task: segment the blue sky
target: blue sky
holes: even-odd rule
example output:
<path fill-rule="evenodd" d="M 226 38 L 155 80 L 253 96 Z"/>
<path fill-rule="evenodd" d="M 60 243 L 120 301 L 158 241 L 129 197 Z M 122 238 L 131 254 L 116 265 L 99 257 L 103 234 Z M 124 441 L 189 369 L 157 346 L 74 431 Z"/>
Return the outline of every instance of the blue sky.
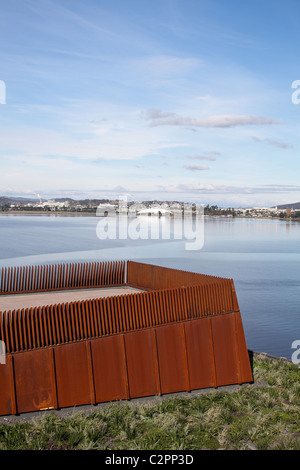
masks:
<path fill-rule="evenodd" d="M 271 206 L 282 203 L 300 201 L 300 185 L 299 138 L 300 106 L 292 96 L 298 97 L 297 88 L 292 89 L 292 83 L 300 79 L 298 0 L 254 0 L 248 1 L 226 0 L 92 0 L 11 0 L 1 4 L 0 29 L 1 58 L 0 67 L 0 194 L 13 196 L 95 198 L 124 196 L 136 200 L 175 200 L 227 206 Z"/>

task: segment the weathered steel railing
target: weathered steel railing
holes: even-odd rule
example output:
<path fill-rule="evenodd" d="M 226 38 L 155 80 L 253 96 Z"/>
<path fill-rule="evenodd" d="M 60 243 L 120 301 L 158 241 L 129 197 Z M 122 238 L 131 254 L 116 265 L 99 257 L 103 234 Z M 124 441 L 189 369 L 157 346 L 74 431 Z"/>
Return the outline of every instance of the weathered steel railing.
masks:
<path fill-rule="evenodd" d="M 66 289 L 74 289 L 82 287 L 93 287 L 119 285 L 124 284 L 125 266 L 125 261 L 107 262 L 79 263 L 29 266 L 2 268 L 0 272 L 0 294 L 8 294 L 47 291 Z"/>
<path fill-rule="evenodd" d="M 210 275 L 201 274 L 153 265 L 144 263 L 140 263 L 132 261 L 128 261 L 127 266 L 127 283 L 138 288 L 148 290 L 155 290 L 196 285 L 217 283 L 223 280 L 223 278 Z"/>
<path fill-rule="evenodd" d="M 204 317 L 210 315 L 217 315 L 234 311 L 233 287 L 231 280 L 223 280 L 216 284 L 195 286 L 165 290 L 123 295 L 45 306 L 22 309 L 4 312 L 0 318 L 0 327 L 1 337 L 6 345 L 6 351 L 10 353 L 86 339 L 127 332 L 160 325 Z"/>

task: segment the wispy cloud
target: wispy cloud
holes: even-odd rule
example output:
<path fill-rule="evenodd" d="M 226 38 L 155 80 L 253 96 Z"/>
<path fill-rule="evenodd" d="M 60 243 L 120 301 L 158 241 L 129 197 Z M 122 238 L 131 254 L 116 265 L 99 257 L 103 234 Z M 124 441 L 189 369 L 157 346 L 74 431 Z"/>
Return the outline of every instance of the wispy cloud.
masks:
<path fill-rule="evenodd" d="M 207 170 L 211 169 L 207 166 L 195 164 L 187 164 L 183 166 L 185 167 L 185 168 L 192 171 L 201 171 Z"/>
<path fill-rule="evenodd" d="M 161 126 L 170 126 L 193 127 L 218 128 L 226 128 L 249 125 L 269 125 L 280 124 L 276 120 L 266 117 L 253 116 L 247 115 L 233 114 L 215 115 L 204 118 L 195 118 L 176 115 L 176 113 L 164 112 L 159 109 L 151 109 L 146 114 L 146 119 L 150 120 L 150 127 Z"/>
<path fill-rule="evenodd" d="M 184 75 L 198 67 L 203 65 L 203 61 L 198 58 L 190 57 L 182 57 L 171 55 L 155 55 L 151 56 L 145 56 L 134 59 L 128 63 L 135 68 L 135 70 L 141 73 L 146 73 L 151 76 L 162 77 L 172 77 L 180 76 Z"/>
<path fill-rule="evenodd" d="M 193 183 L 187 184 L 167 185 L 159 187 L 166 192 L 187 193 L 193 193 L 202 192 L 206 193 L 227 194 L 255 194 L 282 193 L 287 193 L 300 192 L 300 185 L 271 185 L 249 186 L 236 186 L 218 185 L 206 183 Z"/>
<path fill-rule="evenodd" d="M 283 142 L 278 141 L 267 138 L 263 139 L 255 136 L 252 136 L 252 139 L 256 142 L 260 142 L 269 144 L 279 148 L 286 149 L 290 148 L 294 148 L 294 146 L 290 144 Z"/>
<path fill-rule="evenodd" d="M 211 155 L 197 154 L 195 155 L 188 156 L 184 157 L 187 159 L 202 160 L 214 161 L 216 160 L 215 156 Z M 218 152 L 210 152 L 214 154 L 214 155 L 219 154 Z"/>
<path fill-rule="evenodd" d="M 143 115 L 144 119 L 148 120 L 163 119 L 172 117 L 176 116 L 176 114 L 171 112 L 163 112 L 161 109 L 157 108 L 150 108 L 152 109 L 148 109 Z"/>

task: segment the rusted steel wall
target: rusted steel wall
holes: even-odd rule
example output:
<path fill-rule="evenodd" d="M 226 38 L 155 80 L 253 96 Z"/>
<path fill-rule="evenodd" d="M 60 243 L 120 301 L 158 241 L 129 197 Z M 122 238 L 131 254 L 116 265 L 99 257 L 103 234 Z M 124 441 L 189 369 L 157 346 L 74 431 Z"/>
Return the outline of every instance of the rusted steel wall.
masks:
<path fill-rule="evenodd" d="M 6 346 L 6 364 L 0 364 L 0 415 L 13 414 L 44 409 L 59 408 L 211 387 L 248 382 L 253 380 L 240 313 L 233 280 L 184 272 L 128 261 L 127 284 L 137 285 L 149 291 L 145 292 L 4 312 L 0 314 L 0 338 Z M 84 274 L 76 285 L 71 283 L 67 288 L 98 283 L 125 283 L 125 264 L 118 262 L 103 266 L 86 264 L 81 270 Z M 40 267 L 30 279 L 44 279 L 42 286 L 48 285 L 47 290 L 67 287 L 65 283 L 51 284 L 50 279 L 55 279 L 57 271 Z M 32 281 L 31 285 L 16 283 L 16 279 L 23 279 L 24 271 L 16 270 L 14 275 L 5 275 L 4 289 L 24 288 L 34 290 L 42 285 Z M 59 279 L 74 279 L 70 276 L 62 276 L 62 270 Z M 96 277 L 99 272 L 106 273 L 104 277 Z"/>
<path fill-rule="evenodd" d="M 178 322 L 201 317 L 227 313 L 237 310 L 233 293 L 234 289 L 232 280 L 226 279 L 213 284 L 199 285 L 188 287 L 138 293 L 53 305 L 21 309 L 5 312 L 0 315 L 0 339 L 6 343 L 7 352 L 15 352 L 28 350 L 87 339 L 132 331 L 164 324 Z"/>
<path fill-rule="evenodd" d="M 125 261 L 111 261 L 109 262 L 102 262 L 80 263 L 28 266 L 2 268 L 0 272 L 0 294 L 6 294 L 47 291 L 66 289 L 73 289 L 83 287 L 95 287 L 102 286 L 123 285 L 125 281 L 125 273 L 126 265 Z"/>
<path fill-rule="evenodd" d="M 127 283 L 132 286 L 147 290 L 167 289 L 171 288 L 195 285 L 204 284 L 209 284 L 222 281 L 225 279 L 223 278 L 209 275 L 201 274 L 153 265 L 149 264 L 132 261 L 127 261 Z"/>
<path fill-rule="evenodd" d="M 194 389 L 249 382 L 253 379 L 246 348 L 245 348 L 241 321 L 239 311 L 218 316 L 212 316 L 120 334 L 13 354 L 8 354 L 6 364 L 0 365 L 0 415 L 15 414 L 32 411 L 69 407 L 139 397 L 165 394 L 178 391 L 190 391 Z"/>

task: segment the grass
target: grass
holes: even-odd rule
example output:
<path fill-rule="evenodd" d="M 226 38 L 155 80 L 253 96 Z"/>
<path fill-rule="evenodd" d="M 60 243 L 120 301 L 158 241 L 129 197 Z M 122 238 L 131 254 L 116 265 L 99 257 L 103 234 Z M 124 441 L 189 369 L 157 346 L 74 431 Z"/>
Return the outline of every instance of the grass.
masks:
<path fill-rule="evenodd" d="M 215 390 L 201 395 L 159 399 L 143 405 L 130 403 L 112 403 L 96 412 L 77 412 L 67 417 L 61 417 L 57 413 L 45 414 L 40 418 L 26 422 L 0 426 L 0 450 L 66 450 L 78 449 L 129 450 L 196 450 L 201 449 L 216 450 L 250 450 L 300 450 L 300 367 L 287 361 L 254 354 L 253 362 L 254 384 L 245 384 L 232 391 Z"/>

